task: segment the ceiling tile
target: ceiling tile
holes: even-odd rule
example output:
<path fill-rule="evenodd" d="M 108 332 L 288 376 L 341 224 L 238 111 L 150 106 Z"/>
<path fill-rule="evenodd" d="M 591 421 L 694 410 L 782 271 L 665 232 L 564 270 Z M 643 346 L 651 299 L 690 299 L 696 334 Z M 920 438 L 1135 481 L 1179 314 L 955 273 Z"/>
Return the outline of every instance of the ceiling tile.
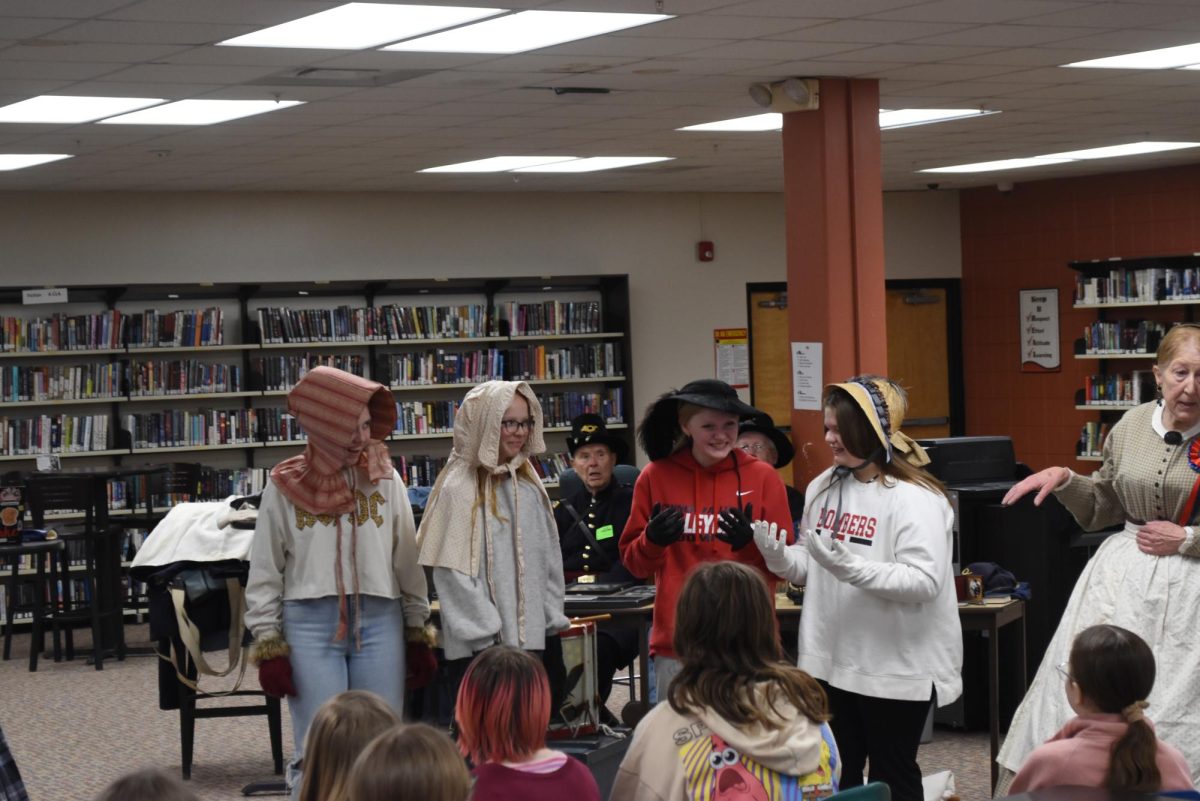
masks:
<path fill-rule="evenodd" d="M 1035 17 L 1040 18 L 1048 14 L 1090 8 L 1089 2 L 1059 2 L 1054 0 L 936 0 L 933 2 L 911 4 L 902 8 L 876 13 L 874 17 L 882 19 L 911 20 L 923 20 L 941 22 L 966 22 L 989 23 L 1004 22 Z M 1071 24 L 1070 22 L 1048 24 Z"/>

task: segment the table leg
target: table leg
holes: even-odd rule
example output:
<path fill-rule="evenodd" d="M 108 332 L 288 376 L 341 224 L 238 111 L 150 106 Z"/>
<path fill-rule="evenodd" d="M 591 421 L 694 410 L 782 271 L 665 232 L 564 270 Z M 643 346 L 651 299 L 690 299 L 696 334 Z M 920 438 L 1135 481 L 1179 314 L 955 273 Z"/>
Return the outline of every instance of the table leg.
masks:
<path fill-rule="evenodd" d="M 997 758 L 999 746 L 999 668 L 998 625 L 994 614 L 989 619 L 988 627 L 989 689 L 990 754 L 991 788 L 994 793 L 998 778 L 998 767 Z"/>
<path fill-rule="evenodd" d="M 639 667 L 639 685 L 642 703 L 649 705 L 650 690 L 649 683 L 649 663 L 648 640 L 649 627 L 644 617 L 639 617 L 638 627 L 639 645 L 638 661 Z"/>

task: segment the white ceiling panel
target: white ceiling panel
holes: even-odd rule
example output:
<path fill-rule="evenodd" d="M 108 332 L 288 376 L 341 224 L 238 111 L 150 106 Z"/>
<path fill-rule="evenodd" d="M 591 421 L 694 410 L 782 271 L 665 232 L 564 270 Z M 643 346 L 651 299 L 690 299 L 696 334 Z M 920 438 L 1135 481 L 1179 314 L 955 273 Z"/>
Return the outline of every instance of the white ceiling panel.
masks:
<path fill-rule="evenodd" d="M 1072 40 L 1096 33 L 1094 28 L 1047 26 L 1023 24 L 989 24 L 926 37 L 915 40 L 913 44 L 927 44 L 989 47 L 1015 49 L 1052 44 L 1072 46 Z"/>
<path fill-rule="evenodd" d="M 912 172 L 920 166 L 1034 154 L 1137 139 L 1193 137 L 1200 126 L 1200 72 L 1065 70 L 1061 63 L 1200 40 L 1200 1 L 1038 0 L 664 0 L 664 11 L 676 19 L 513 56 L 215 47 L 213 41 L 333 7 L 341 0 L 7 0 L 0 4 L 0 106 L 45 93 L 146 96 L 303 99 L 308 104 L 208 128 L 0 125 L 0 146 L 23 152 L 73 152 L 78 158 L 0 175 L 0 189 L 173 190 L 195 189 L 487 191 L 778 191 L 781 184 L 779 134 L 700 134 L 676 132 L 683 125 L 760 113 L 745 93 L 749 83 L 801 76 L 881 78 L 881 103 L 889 107 L 981 106 L 1004 110 L 1002 115 L 882 133 L 885 184 L 892 189 L 923 188 L 929 177 Z M 505 153 L 643 154 L 674 156 L 669 166 L 589 176 L 473 176 L 426 176 L 415 169 Z M 306 67 L 412 74 L 395 83 L 376 87 L 368 73 L 337 84 L 279 85 Z M 518 0 L 503 7 L 651 11 L 651 0 Z M 1200 154 L 1179 153 L 1159 160 L 1129 159 L 1071 167 L 1071 174 L 1200 160 Z M 523 87 L 606 88 L 608 94 L 574 95 Z M 938 179 L 944 187 L 994 181 L 994 175 Z M 1066 173 L 1049 169 L 1022 171 L 1022 179 Z"/>
<path fill-rule="evenodd" d="M 1057 12 L 1065 12 L 1090 8 L 1089 2 L 1059 2 L 1055 0 L 937 0 L 933 2 L 916 4 L 875 14 L 876 19 L 919 20 L 942 22 L 998 23 L 1040 17 Z M 1073 23 L 1060 21 L 1047 23 L 1057 25 Z"/>
<path fill-rule="evenodd" d="M 1196 21 L 1200 13 L 1194 4 L 1184 5 L 1137 4 L 1110 2 L 1096 3 L 1039 16 L 1034 22 L 1039 25 L 1061 25 L 1100 28 L 1114 28 L 1131 27 L 1144 28 L 1175 25 L 1182 21 Z"/>
<path fill-rule="evenodd" d="M 16 61 L 59 62 L 127 63 L 131 61 L 147 61 L 164 59 L 185 52 L 190 47 L 178 45 L 160 45 L 83 42 L 59 42 L 57 46 L 22 45 L 18 44 L 0 51 L 0 59 Z"/>
<path fill-rule="evenodd" d="M 327 10 L 339 2 L 306 2 L 302 0 L 187 0 L 143 0 L 132 4 L 122 3 L 123 7 L 112 12 L 109 17 L 140 21 L 227 24 L 233 23 L 263 27 L 275 25 Z"/>
<path fill-rule="evenodd" d="M 866 19 L 847 19 L 825 22 L 816 26 L 808 27 L 789 33 L 772 35 L 772 39 L 791 39 L 814 42 L 871 43 L 891 43 L 936 36 L 975 27 L 965 23 L 950 23 L 889 21 Z"/>

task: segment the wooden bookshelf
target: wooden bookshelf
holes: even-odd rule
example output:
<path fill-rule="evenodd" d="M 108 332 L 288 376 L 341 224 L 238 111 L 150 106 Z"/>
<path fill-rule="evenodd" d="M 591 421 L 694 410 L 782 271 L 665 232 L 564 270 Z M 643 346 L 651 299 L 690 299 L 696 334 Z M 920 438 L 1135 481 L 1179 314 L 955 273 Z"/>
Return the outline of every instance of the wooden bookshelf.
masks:
<path fill-rule="evenodd" d="M 1129 361 L 1151 362 L 1155 359 L 1159 336 L 1173 323 L 1195 321 L 1195 311 L 1200 305 L 1200 254 L 1178 256 L 1070 262 L 1068 266 L 1077 273 L 1073 308 L 1096 312 L 1096 320 L 1081 339 L 1075 340 L 1074 359 L 1096 361 L 1098 372 L 1106 378 L 1106 387 L 1111 387 L 1114 378 L 1123 378 L 1128 369 L 1108 371 L 1109 363 L 1123 364 Z M 1106 434 L 1119 415 L 1137 406 L 1130 402 L 1088 402 L 1086 388 L 1076 391 L 1075 410 L 1099 413 L 1099 421 L 1088 421 L 1081 433 L 1081 440 L 1091 437 L 1087 428 L 1094 425 L 1096 434 L 1095 449 L 1075 458 L 1082 462 L 1100 462 L 1101 432 Z M 1088 350 L 1088 337 L 1094 342 L 1119 345 L 1115 348 Z M 1149 400 L 1146 387 L 1139 384 L 1131 394 Z M 1132 372 L 1132 383 L 1138 384 L 1138 375 L 1149 366 Z M 1110 336 L 1115 330 L 1119 335 L 1119 341 Z"/>

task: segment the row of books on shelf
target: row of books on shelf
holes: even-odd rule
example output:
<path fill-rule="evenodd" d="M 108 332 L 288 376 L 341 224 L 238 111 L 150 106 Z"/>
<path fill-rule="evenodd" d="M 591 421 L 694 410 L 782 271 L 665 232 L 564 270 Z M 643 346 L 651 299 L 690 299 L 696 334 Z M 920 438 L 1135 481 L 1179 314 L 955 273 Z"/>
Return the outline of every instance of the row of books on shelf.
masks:
<path fill-rule="evenodd" d="M 1107 422 L 1088 421 L 1082 427 L 1078 449 L 1079 456 L 1101 456 L 1103 445 L 1110 431 L 1110 426 Z"/>
<path fill-rule="evenodd" d="M 0 417 L 0 455 L 14 456 L 53 453 L 81 453 L 130 446 L 134 449 L 231 445 L 255 445 L 262 442 L 303 441 L 305 434 L 295 418 L 282 408 L 238 409 L 172 409 L 125 414 L 120 419 L 130 443 L 116 443 L 109 430 L 109 415 L 41 415 L 24 418 Z M 610 423 L 623 422 L 623 387 L 612 387 L 599 392 L 567 392 L 539 394 L 546 427 L 568 427 L 572 418 L 584 413 L 600 414 Z M 396 435 L 418 435 L 451 432 L 459 402 L 455 400 L 439 401 L 397 401 Z"/>
<path fill-rule="evenodd" d="M 1085 327 L 1083 341 L 1084 353 L 1091 354 L 1154 353 L 1170 324 L 1152 320 L 1128 320 L 1126 321 L 1096 321 Z"/>
<path fill-rule="evenodd" d="M 130 397 L 164 396 L 211 393 L 240 392 L 245 389 L 242 365 L 210 363 L 194 359 L 182 360 L 164 360 L 136 361 L 126 364 L 126 385 Z"/>
<path fill-rule="evenodd" d="M 601 333 L 601 308 L 599 300 L 577 301 L 546 300 L 532 303 L 502 302 L 490 309 L 485 304 L 429 305 L 340 306 L 329 308 L 262 307 L 255 310 L 259 342 L 267 344 L 353 342 L 381 342 L 421 339 L 563 335 Z M 184 310 L 127 312 L 117 309 L 77 314 L 59 313 L 36 317 L 0 316 L 0 353 L 106 350 L 170 347 L 200 347 L 224 345 L 224 316 L 220 306 Z"/>
<path fill-rule="evenodd" d="M 251 358 L 251 386 L 266 391 L 288 391 L 313 368 L 319 366 L 333 367 L 360 376 L 365 376 L 366 359 L 363 355 L 342 353 L 336 354 L 325 354 L 310 352 L 295 354 L 257 357 Z"/>
<path fill-rule="evenodd" d="M 599 300 L 577 301 L 550 300 L 528 303 L 513 301 L 497 304 L 500 335 L 517 336 L 599 333 L 602 329 L 601 308 Z"/>
<path fill-rule="evenodd" d="M 110 448 L 110 438 L 109 415 L 42 415 L 26 418 L 0 417 L 0 455 L 24 455 L 50 453 L 78 453 L 92 451 L 103 451 Z"/>
<path fill-rule="evenodd" d="M 94 363 L 71 366 L 63 365 L 22 366 L 14 364 L 0 367 L 0 402 L 21 402 L 110 398 L 119 398 L 125 394 L 127 368 L 119 363 Z"/>
<path fill-rule="evenodd" d="M 128 332 L 125 341 L 129 348 L 154 347 L 190 347 L 219 346 L 223 344 L 223 313 L 220 307 L 160 312 L 155 309 L 148 309 L 139 314 L 128 315 Z"/>
<path fill-rule="evenodd" d="M 215 346 L 223 344 L 223 312 L 218 306 L 210 308 L 161 312 L 155 309 L 147 309 L 140 312 L 126 312 L 116 309 L 80 314 L 55 313 L 45 317 L 24 318 L 13 316 L 0 316 L 0 352 L 28 352 L 106 350 L 126 348 Z"/>
<path fill-rule="evenodd" d="M 612 342 L 581 344 L 563 347 L 529 346 L 517 348 L 493 348 L 464 352 L 449 352 L 442 348 L 419 352 L 393 354 L 381 363 L 382 379 L 394 387 L 409 386 L 447 385 L 461 383 L 478 383 L 494 379 L 519 380 L 549 380 L 618 377 L 622 375 L 621 349 Z"/>
<path fill-rule="evenodd" d="M 411 305 L 391 304 L 378 307 L 355 307 L 344 305 L 333 308 L 296 309 L 289 307 L 263 307 L 256 310 L 261 341 L 268 344 L 303 342 L 371 342 L 413 339 L 468 338 L 495 336 L 519 336 L 597 333 L 601 330 L 600 301 L 571 301 L 547 300 L 533 303 L 503 302 L 491 310 L 483 304 L 439 305 Z"/>
<path fill-rule="evenodd" d="M 1081 403 L 1092 405 L 1137 405 L 1155 398 L 1155 381 L 1151 370 L 1136 370 L 1128 374 L 1105 374 L 1085 376 Z"/>
<path fill-rule="evenodd" d="M 384 307 L 387 335 L 391 340 L 410 339 L 483 337 L 491 334 L 486 306 L 481 304 L 450 306 L 401 306 L 393 304 Z"/>
<path fill-rule="evenodd" d="M 281 413 L 278 409 L 265 410 L 247 409 L 225 410 L 210 409 L 195 411 L 179 409 L 124 415 L 124 427 L 131 437 L 132 446 L 136 449 L 167 447 L 252 444 L 259 442 L 258 419 L 260 413 Z"/>
<path fill-rule="evenodd" d="M 1107 275 L 1081 275 L 1076 276 L 1074 301 L 1076 305 L 1101 305 L 1107 303 L 1138 302 L 1153 302 L 1167 300 L 1200 300 L 1200 267 L 1172 268 L 1141 268 L 1133 269 L 1121 267 L 1109 270 Z"/>

